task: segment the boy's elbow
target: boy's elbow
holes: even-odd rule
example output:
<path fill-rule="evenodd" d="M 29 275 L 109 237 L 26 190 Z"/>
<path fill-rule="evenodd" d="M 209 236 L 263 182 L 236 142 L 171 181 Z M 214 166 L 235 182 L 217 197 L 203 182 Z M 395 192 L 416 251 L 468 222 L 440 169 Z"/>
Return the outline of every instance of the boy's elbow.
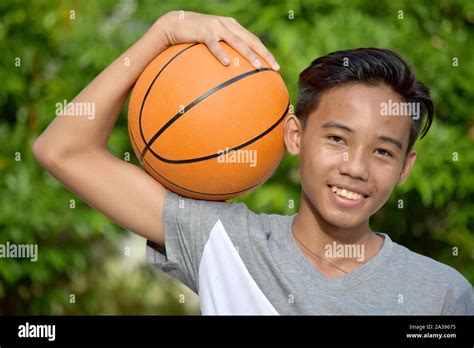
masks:
<path fill-rule="evenodd" d="M 56 161 L 57 163 L 59 155 L 57 150 L 56 152 L 53 147 L 48 143 L 40 135 L 34 142 L 32 148 L 32 152 L 34 157 L 41 166 L 47 170 L 53 166 Z"/>
<path fill-rule="evenodd" d="M 33 142 L 32 149 L 32 153 L 34 157 L 41 166 L 49 172 L 61 170 L 69 159 L 88 153 L 95 151 L 102 148 L 96 147 L 86 147 L 81 144 L 72 144 L 68 142 L 61 141 L 64 139 L 55 139 L 53 140 L 42 134 Z"/>

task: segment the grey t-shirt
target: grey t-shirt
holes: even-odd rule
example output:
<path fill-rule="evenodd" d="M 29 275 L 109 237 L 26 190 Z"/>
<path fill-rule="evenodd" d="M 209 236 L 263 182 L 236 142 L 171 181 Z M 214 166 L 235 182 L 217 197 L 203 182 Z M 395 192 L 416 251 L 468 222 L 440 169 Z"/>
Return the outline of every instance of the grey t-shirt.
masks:
<path fill-rule="evenodd" d="M 292 216 L 270 214 L 257 214 L 251 211 L 242 203 L 211 202 L 184 198 L 168 191 L 164 206 L 164 221 L 165 249 L 151 242 L 147 242 L 147 260 L 164 272 L 182 282 L 199 295 L 202 314 L 271 314 L 292 315 L 296 314 L 327 315 L 409 315 L 474 314 L 473 292 L 471 284 L 457 271 L 451 267 L 414 252 L 392 241 L 387 234 L 379 233 L 384 239 L 383 246 L 373 258 L 349 274 L 329 279 L 322 275 L 299 249 L 291 233 Z"/>

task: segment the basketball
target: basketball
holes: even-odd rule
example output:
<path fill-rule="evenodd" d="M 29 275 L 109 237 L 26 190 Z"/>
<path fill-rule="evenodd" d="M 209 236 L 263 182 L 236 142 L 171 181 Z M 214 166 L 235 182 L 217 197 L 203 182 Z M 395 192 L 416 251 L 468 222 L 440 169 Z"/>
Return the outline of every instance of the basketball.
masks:
<path fill-rule="evenodd" d="M 260 57 L 262 68 L 256 69 L 242 56 L 223 42 L 219 42 L 230 59 L 230 65 L 224 66 L 210 52 L 204 44 L 194 43 L 171 46 L 155 58 L 145 69 L 135 84 L 130 98 L 128 114 L 128 127 L 131 144 L 139 161 L 146 171 L 168 189 L 182 196 L 198 199 L 220 201 L 239 196 L 255 188 L 267 180 L 278 166 L 284 156 L 283 121 L 289 109 L 289 94 L 281 76 Z"/>

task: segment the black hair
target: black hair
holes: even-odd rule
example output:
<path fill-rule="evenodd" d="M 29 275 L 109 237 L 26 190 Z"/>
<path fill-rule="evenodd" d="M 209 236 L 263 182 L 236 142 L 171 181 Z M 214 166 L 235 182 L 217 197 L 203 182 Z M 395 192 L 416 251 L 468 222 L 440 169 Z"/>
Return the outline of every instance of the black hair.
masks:
<path fill-rule="evenodd" d="M 407 152 L 411 149 L 418 136 L 422 138 L 426 135 L 433 121 L 434 107 L 429 88 L 416 79 L 413 69 L 400 54 L 387 49 L 367 48 L 358 48 L 333 52 L 325 56 L 315 59 L 310 66 L 300 73 L 298 83 L 299 89 L 296 110 L 296 115 L 305 127 L 309 115 L 317 108 L 322 94 L 332 88 L 352 83 L 361 83 L 371 85 L 377 85 L 383 83 L 389 86 L 407 102 L 420 103 L 420 114 L 417 119 L 413 118 L 411 128 Z M 424 120 L 424 127 L 421 126 Z"/>

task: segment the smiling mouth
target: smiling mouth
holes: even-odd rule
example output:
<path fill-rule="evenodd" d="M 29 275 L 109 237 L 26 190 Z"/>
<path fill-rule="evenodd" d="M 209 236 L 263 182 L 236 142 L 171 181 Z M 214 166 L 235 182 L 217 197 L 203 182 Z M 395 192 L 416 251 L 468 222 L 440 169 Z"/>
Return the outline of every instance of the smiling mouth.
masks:
<path fill-rule="evenodd" d="M 334 185 L 328 185 L 332 192 L 343 198 L 350 200 L 357 201 L 361 200 L 368 197 L 368 195 L 352 191 L 349 190 L 344 188 L 340 188 Z"/>

